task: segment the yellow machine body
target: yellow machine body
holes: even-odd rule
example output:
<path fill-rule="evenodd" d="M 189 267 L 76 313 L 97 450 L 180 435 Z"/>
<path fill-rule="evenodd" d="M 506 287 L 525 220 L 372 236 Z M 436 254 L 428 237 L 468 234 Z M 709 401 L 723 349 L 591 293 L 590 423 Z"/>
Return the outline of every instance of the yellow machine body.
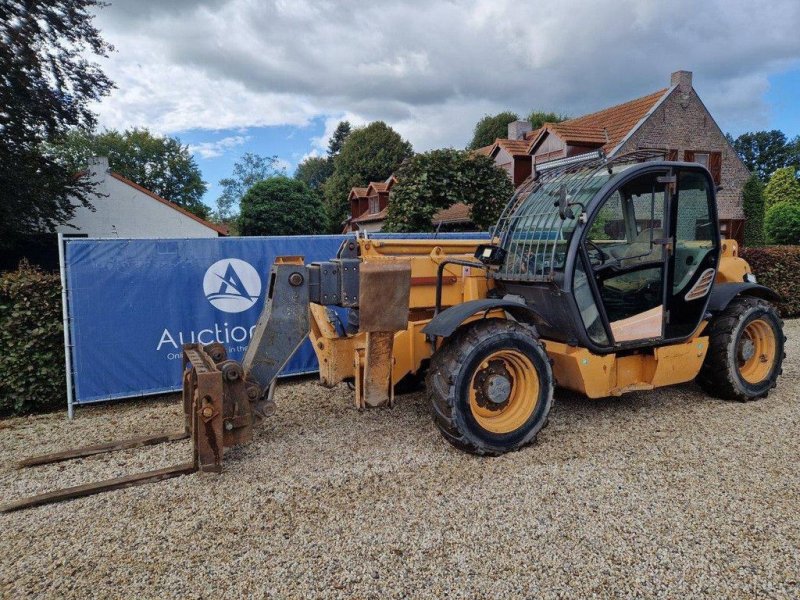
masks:
<path fill-rule="evenodd" d="M 356 393 L 355 404 L 360 408 L 393 403 L 393 386 L 407 375 L 417 373 L 434 352 L 434 343 L 421 331 L 434 316 L 437 269 L 442 261 L 449 258 L 471 259 L 481 240 L 381 240 L 359 239 L 360 255 L 363 265 L 401 264 L 410 266 L 407 327 L 393 332 L 361 332 L 351 335 L 339 335 L 324 305 L 310 304 L 310 335 L 320 366 L 320 383 L 328 388 L 347 380 L 354 382 Z M 708 347 L 708 339 L 702 335 L 706 323 L 702 322 L 692 337 L 684 343 L 648 348 L 623 355 L 613 354 L 597 355 L 584 348 L 544 339 L 545 348 L 550 358 L 557 385 L 596 398 L 618 395 L 629 391 L 650 389 L 694 380 L 701 367 Z M 442 309 L 484 297 L 494 284 L 483 269 L 447 264 L 443 271 Z M 738 246 L 734 240 L 724 240 L 719 268 L 716 276 L 717 282 L 741 281 L 751 267 L 738 256 Z M 467 320 L 482 318 L 508 318 L 503 310 L 496 309 L 486 314 L 480 313 Z"/>

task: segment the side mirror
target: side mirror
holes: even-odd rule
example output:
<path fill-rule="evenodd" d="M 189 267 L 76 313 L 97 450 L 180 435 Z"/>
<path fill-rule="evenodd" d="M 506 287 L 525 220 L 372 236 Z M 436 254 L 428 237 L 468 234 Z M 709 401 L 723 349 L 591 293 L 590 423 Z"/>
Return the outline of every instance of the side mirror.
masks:
<path fill-rule="evenodd" d="M 570 207 L 568 197 L 566 185 L 562 184 L 558 191 L 558 200 L 556 204 L 558 208 L 561 220 L 574 219 L 574 213 Z"/>

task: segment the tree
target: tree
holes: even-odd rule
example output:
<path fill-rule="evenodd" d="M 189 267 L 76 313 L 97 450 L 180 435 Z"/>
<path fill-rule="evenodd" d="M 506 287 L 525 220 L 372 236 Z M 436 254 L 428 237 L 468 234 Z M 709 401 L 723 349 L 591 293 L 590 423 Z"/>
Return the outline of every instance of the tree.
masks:
<path fill-rule="evenodd" d="M 792 141 L 788 143 L 787 148 L 788 155 L 787 162 L 787 166 L 793 165 L 800 166 L 800 135 L 797 135 Z"/>
<path fill-rule="evenodd" d="M 453 149 L 442 149 L 415 155 L 401 166 L 396 173 L 398 181 L 392 188 L 387 218 L 383 227 L 383 231 L 413 232 L 432 231 L 435 226 L 431 220 L 436 212 L 459 202 L 470 206 L 472 222 L 480 229 L 486 229 L 496 222 L 504 206 L 513 193 L 513 187 L 506 171 L 496 165 L 491 158 Z"/>
<path fill-rule="evenodd" d="M 366 186 L 369 182 L 386 180 L 413 151 L 410 143 L 382 121 L 376 121 L 365 127 L 357 128 L 348 136 L 339 153 L 333 159 L 333 173 L 323 186 L 329 231 L 334 232 L 341 232 L 341 224 L 349 212 L 348 195 L 353 186 Z"/>
<path fill-rule="evenodd" d="M 98 133 L 88 133 L 78 130 L 70 131 L 60 143 L 51 147 L 52 152 L 74 172 L 85 169 L 89 158 L 93 156 L 108 156 L 110 168 L 131 181 L 203 218 L 208 216 L 209 208 L 201 201 L 207 186 L 193 157 L 186 146 L 177 138 L 155 135 L 145 128 L 134 128 L 123 131 L 108 130 Z"/>
<path fill-rule="evenodd" d="M 333 162 L 327 157 L 308 157 L 299 164 L 295 173 L 294 177 L 303 182 L 313 189 L 320 190 L 325 181 L 329 178 L 333 171 Z"/>
<path fill-rule="evenodd" d="M 791 153 L 785 134 L 778 130 L 771 131 L 761 131 L 744 133 L 734 140 L 729 133 L 726 137 L 749 170 L 757 175 L 765 183 L 773 172 L 788 165 Z"/>
<path fill-rule="evenodd" d="M 333 133 L 328 145 L 328 156 L 332 157 L 338 154 L 351 132 L 351 126 L 349 121 L 341 121 Z"/>
<path fill-rule="evenodd" d="M 324 227 L 324 210 L 318 194 L 301 181 L 282 175 L 276 175 L 256 183 L 245 193 L 241 200 L 241 212 L 238 219 L 238 227 L 241 235 L 307 235 L 321 233 Z"/>
<path fill-rule="evenodd" d="M 767 211 L 765 219 L 765 230 L 770 243 L 795 245 L 800 244 L 800 204 L 783 201 L 771 206 Z"/>
<path fill-rule="evenodd" d="M 508 123 L 519 120 L 519 116 L 515 113 L 510 111 L 506 111 L 493 115 L 486 115 L 475 124 L 472 139 L 467 147 L 468 150 L 473 150 L 493 144 L 497 138 L 506 138 L 508 134 Z"/>
<path fill-rule="evenodd" d="M 767 208 L 784 201 L 794 204 L 800 204 L 800 184 L 796 176 L 796 171 L 795 167 L 786 167 L 778 169 L 773 173 L 764 189 L 764 194 L 765 204 Z"/>
<path fill-rule="evenodd" d="M 74 213 L 74 205 L 88 206 L 92 185 L 86 178 L 75 178 L 73 173 L 44 149 L 45 144 L 56 142 L 72 127 L 92 130 L 97 119 L 88 106 L 109 93 L 114 84 L 91 59 L 96 56 L 105 57 L 113 48 L 103 40 L 99 31 L 93 24 L 93 13 L 103 4 L 95 0 L 51 0 L 47 2 L 1 2 L 0 7 L 0 188 L 2 195 L 0 206 L 0 247 L 12 245 L 20 236 L 28 233 L 52 231 L 54 227 L 69 220 Z"/>
<path fill-rule="evenodd" d="M 257 183 L 279 174 L 283 174 L 283 169 L 278 168 L 278 156 L 267 157 L 246 151 L 234 165 L 231 176 L 218 181 L 222 191 L 216 202 L 217 207 L 214 217 L 221 222 L 227 222 L 236 219 L 236 209 L 246 192 Z"/>
<path fill-rule="evenodd" d="M 558 123 L 567 120 L 569 116 L 552 112 L 547 112 L 534 110 L 528 115 L 527 119 L 531 124 L 531 125 L 534 130 L 539 128 L 546 123 Z"/>
<path fill-rule="evenodd" d="M 764 244 L 764 225 L 765 207 L 763 191 L 764 185 L 755 173 L 753 174 L 744 185 L 743 192 L 743 209 L 745 217 L 744 234 L 744 244 L 747 246 L 759 246 Z"/>
<path fill-rule="evenodd" d="M 295 173 L 295 178 L 303 181 L 312 188 L 316 190 L 320 190 L 325 181 L 333 174 L 333 159 L 340 151 L 351 131 L 351 124 L 347 121 L 341 121 L 337 126 L 329 141 L 328 148 L 327 157 L 308 157 L 299 164 Z"/>

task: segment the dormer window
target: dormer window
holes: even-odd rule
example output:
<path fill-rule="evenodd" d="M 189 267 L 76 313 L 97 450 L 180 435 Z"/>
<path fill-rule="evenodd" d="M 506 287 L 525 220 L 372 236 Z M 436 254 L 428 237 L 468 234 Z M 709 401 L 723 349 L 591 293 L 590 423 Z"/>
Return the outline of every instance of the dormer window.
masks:
<path fill-rule="evenodd" d="M 369 213 L 371 214 L 375 214 L 379 212 L 379 201 L 377 197 L 373 197 L 369 198 Z"/>

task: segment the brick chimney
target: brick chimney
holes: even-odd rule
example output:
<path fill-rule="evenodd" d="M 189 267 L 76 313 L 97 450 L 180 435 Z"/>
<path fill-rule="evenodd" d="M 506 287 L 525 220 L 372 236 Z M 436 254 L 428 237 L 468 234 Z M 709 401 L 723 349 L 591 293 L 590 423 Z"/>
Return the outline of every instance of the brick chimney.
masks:
<path fill-rule="evenodd" d="M 670 85 L 673 86 L 677 85 L 680 91 L 687 92 L 692 89 L 692 72 L 682 70 L 671 73 Z"/>
<path fill-rule="evenodd" d="M 524 139 L 526 133 L 530 132 L 532 129 L 530 122 L 526 121 L 519 120 L 508 123 L 508 139 L 513 140 L 519 140 Z"/>

